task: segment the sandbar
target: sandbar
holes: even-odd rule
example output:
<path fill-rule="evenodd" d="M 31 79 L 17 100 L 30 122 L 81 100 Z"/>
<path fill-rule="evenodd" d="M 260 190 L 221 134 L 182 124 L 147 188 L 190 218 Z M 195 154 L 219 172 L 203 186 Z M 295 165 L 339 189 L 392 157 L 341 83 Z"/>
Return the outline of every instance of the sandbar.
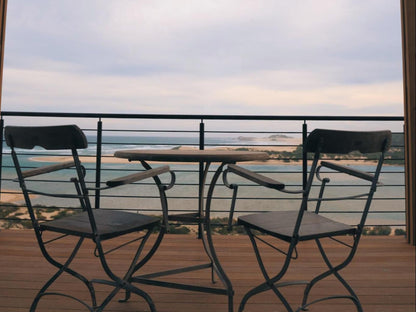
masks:
<path fill-rule="evenodd" d="M 248 147 L 244 146 L 236 146 L 230 147 L 228 146 L 208 148 L 205 149 L 218 150 L 233 150 L 246 149 L 252 151 L 277 152 L 281 152 L 285 151 L 289 152 L 293 152 L 297 146 L 293 145 L 287 146 L 252 146 Z M 297 165 L 301 164 L 301 161 L 291 160 L 283 160 L 272 158 L 266 161 L 251 161 L 243 162 L 246 164 L 259 165 L 263 164 L 272 165 Z M 31 160 L 41 162 L 63 162 L 72 160 L 72 156 L 40 156 L 38 157 L 32 157 Z M 111 155 L 103 155 L 101 162 L 104 164 L 117 164 L 130 163 L 127 159 L 118 158 Z M 354 160 L 346 159 L 335 161 L 339 164 L 346 165 L 352 164 L 357 165 L 364 165 L 375 162 L 362 159 Z M 81 156 L 80 160 L 85 163 L 95 163 L 96 161 L 95 156 Z M 198 147 L 182 146 L 178 150 L 196 150 Z M 157 162 L 148 162 L 152 164 Z M 174 164 L 173 162 L 169 162 L 170 164 Z"/>

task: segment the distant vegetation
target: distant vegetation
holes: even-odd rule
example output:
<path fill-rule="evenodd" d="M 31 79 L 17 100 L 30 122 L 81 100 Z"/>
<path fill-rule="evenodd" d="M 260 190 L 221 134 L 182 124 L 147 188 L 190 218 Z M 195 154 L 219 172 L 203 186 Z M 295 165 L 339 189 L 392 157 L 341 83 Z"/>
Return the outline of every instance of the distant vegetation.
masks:
<path fill-rule="evenodd" d="M 406 235 L 406 231 L 404 229 L 398 228 L 396 229 L 395 230 L 395 235 L 398 236 L 404 236 Z"/>
<path fill-rule="evenodd" d="M 283 151 L 263 150 L 269 155 L 271 159 L 280 160 L 286 162 L 292 162 L 301 161 L 303 157 L 303 152 L 302 145 L 298 145 L 295 150 L 291 151 Z M 371 154 L 363 155 L 358 152 L 353 152 L 346 155 L 341 156 L 337 155 L 329 154 L 324 155 L 324 158 L 335 160 L 351 160 L 353 161 L 358 160 L 375 161 L 379 158 L 377 154 Z M 404 165 L 404 146 L 399 147 L 393 147 L 386 153 L 385 158 L 385 164 L 396 165 Z M 243 147 L 245 148 L 239 148 L 236 150 L 243 151 L 249 151 L 250 148 Z"/>
<path fill-rule="evenodd" d="M 0 220 L 2 221 L 0 225 L 1 228 L 32 228 L 32 223 L 28 214 L 25 206 L 18 205 L 11 203 L 0 203 Z M 79 208 L 69 208 L 61 209 L 55 206 L 34 205 L 34 210 L 37 217 L 39 221 L 46 220 L 52 220 L 61 218 L 75 213 L 81 209 Z"/>
<path fill-rule="evenodd" d="M 363 231 L 363 235 L 378 235 L 376 236 L 386 235 L 386 236 L 391 234 L 392 229 L 388 226 L 378 225 L 380 226 L 368 227 L 364 227 Z"/>

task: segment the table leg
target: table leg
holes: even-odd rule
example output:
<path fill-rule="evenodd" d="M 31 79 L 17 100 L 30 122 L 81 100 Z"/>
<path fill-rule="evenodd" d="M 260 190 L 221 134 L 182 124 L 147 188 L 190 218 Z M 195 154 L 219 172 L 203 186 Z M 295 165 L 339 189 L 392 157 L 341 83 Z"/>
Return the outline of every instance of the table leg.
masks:
<path fill-rule="evenodd" d="M 210 183 L 209 189 L 207 194 L 207 198 L 205 210 L 204 229 L 205 234 L 204 245 L 208 255 L 213 263 L 213 268 L 216 273 L 222 282 L 226 290 L 228 297 L 228 302 L 229 312 L 233 312 L 233 297 L 234 293 L 231 281 L 230 281 L 222 267 L 216 253 L 212 237 L 211 223 L 210 219 L 212 198 L 215 186 L 216 186 L 218 179 L 222 172 L 224 167 L 225 163 L 222 163 L 218 168 L 215 173 Z"/>
<path fill-rule="evenodd" d="M 198 215 L 200 221 L 204 218 L 204 195 L 205 185 L 211 162 L 205 162 L 207 163 L 200 162 L 199 165 L 199 178 L 198 209 Z M 201 239 L 203 230 L 201 222 L 198 222 L 198 238 Z"/>
<path fill-rule="evenodd" d="M 204 189 L 210 165 L 208 161 L 200 175 L 198 213 L 199 236 L 202 240 L 204 249 L 211 263 L 159 272 L 133 277 L 132 282 L 164 287 L 203 292 L 228 296 L 228 312 L 233 312 L 233 301 L 234 293 L 231 282 L 224 271 L 216 254 L 212 236 L 210 216 L 210 211 L 213 193 L 218 179 L 222 172 L 225 163 L 221 164 L 215 172 L 211 180 L 208 191 L 206 203 L 204 206 Z M 214 271 L 224 285 L 224 289 L 198 286 L 167 282 L 159 280 L 155 280 L 152 278 L 198 270 L 211 268 L 213 277 Z M 141 162 L 144 168 L 149 169 L 152 167 L 144 161 Z M 162 241 L 163 233 L 158 238 L 157 247 Z M 161 181 L 155 176 L 155 182 L 161 185 Z M 167 221 L 169 216 L 163 218 Z M 153 251 L 155 253 L 156 247 Z M 146 262 L 140 264 L 142 265 Z"/>

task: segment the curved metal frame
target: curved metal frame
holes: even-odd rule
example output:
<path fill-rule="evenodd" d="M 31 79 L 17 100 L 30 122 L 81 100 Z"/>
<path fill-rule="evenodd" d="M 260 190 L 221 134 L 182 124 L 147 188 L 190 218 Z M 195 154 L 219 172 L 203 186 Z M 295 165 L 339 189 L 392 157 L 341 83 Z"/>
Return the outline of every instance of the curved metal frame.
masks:
<path fill-rule="evenodd" d="M 79 273 L 74 271 L 68 267 L 75 257 L 79 250 L 85 238 L 80 237 L 77 243 L 70 255 L 64 264 L 62 264 L 54 259 L 47 251 L 41 236 L 39 229 L 35 229 L 35 231 L 39 244 L 42 253 L 46 260 L 53 265 L 59 269 L 44 285 L 39 291 L 33 301 L 30 308 L 31 312 L 36 310 L 37 305 L 41 297 L 48 295 L 57 295 L 67 297 L 79 302 L 89 309 L 90 311 L 94 311 L 93 309 L 96 305 L 96 300 L 95 291 L 92 282 Z M 92 303 L 92 307 L 85 303 L 85 302 L 74 297 L 63 293 L 53 292 L 47 292 L 47 290 L 60 275 L 65 272 L 68 273 L 83 282 L 87 287 L 90 294 Z"/>
<path fill-rule="evenodd" d="M 202 241 L 205 252 L 210 262 L 208 263 L 182 268 L 175 269 L 132 277 L 129 281 L 133 282 L 156 286 L 180 289 L 185 290 L 202 292 L 220 295 L 226 295 L 228 298 L 228 311 L 233 312 L 233 303 L 234 291 L 231 282 L 223 269 L 216 253 L 212 237 L 211 228 L 210 214 L 212 199 L 215 187 L 226 163 L 221 163 L 215 172 L 210 182 L 207 194 L 207 198 L 204 206 L 204 188 L 211 162 L 206 162 L 200 177 L 198 209 L 199 237 Z M 212 282 L 215 283 L 214 278 L 214 271 L 224 286 L 224 289 L 185 284 L 168 282 L 159 280 L 154 280 L 153 278 L 193 271 L 211 268 L 211 274 Z M 141 163 L 146 168 L 152 168 L 146 161 L 142 160 Z M 158 237 L 157 245 L 160 244 L 165 231 Z"/>
<path fill-rule="evenodd" d="M 36 311 L 39 302 L 42 297 L 49 295 L 62 296 L 73 300 L 81 304 L 90 311 L 95 312 L 102 311 L 111 301 L 118 292 L 123 289 L 126 291 L 126 299 L 120 302 L 127 301 L 131 293 L 135 293 L 144 299 L 152 312 L 156 311 L 153 301 L 147 293 L 131 284 L 133 274 L 137 272 L 145 263 L 147 263 L 158 247 L 166 230 L 165 226 L 166 222 L 162 224 L 160 232 L 152 247 L 142 259 L 140 259 L 145 246 L 154 228 L 157 224 L 153 222 L 141 228 L 140 232 L 144 232 L 144 235 L 132 241 L 141 240 L 131 262 L 125 274 L 121 277 L 114 273 L 107 262 L 106 254 L 119 248 L 120 246 L 105 252 L 102 243 L 102 238 L 97 230 L 97 227 L 89 198 L 88 189 L 84 181 L 85 171 L 79 159 L 77 150 L 74 146 L 71 149 L 74 162 L 70 167 L 75 167 L 78 177 L 70 179 L 74 184 L 76 195 L 69 196 L 62 193 L 62 197 L 78 198 L 82 209 L 88 213 L 92 233 L 79 234 L 75 235 L 69 233 L 44 241 L 43 236 L 43 232 L 56 232 L 52 229 L 44 228 L 39 223 L 34 212 L 29 195 L 29 193 L 41 194 L 49 196 L 55 196 L 51 194 L 39 192 L 27 189 L 25 181 L 26 173 L 21 170 L 18 157 L 14 148 L 14 144 L 10 144 L 13 161 L 14 161 L 18 178 L 32 222 L 37 240 L 42 253 L 46 260 L 59 269 L 43 286 L 38 292 L 33 301 L 30 308 L 31 312 Z M 91 239 L 95 242 L 97 256 L 109 280 L 101 279 L 95 279 L 89 280 L 84 276 L 69 267 L 79 251 L 86 237 Z M 48 289 L 63 273 L 67 273 L 72 276 L 80 280 L 88 289 L 91 299 L 91 304 L 73 296 L 62 292 L 49 292 Z M 55 242 L 68 236 L 77 236 L 78 240 L 67 259 L 63 262 L 56 260 L 50 253 L 46 245 L 50 243 Z M 158 188 L 165 222 L 167 215 L 167 201 L 165 191 L 173 186 L 175 179 L 174 173 L 170 171 L 171 175 L 171 181 L 169 185 L 164 185 L 157 175 L 152 176 Z M 114 287 L 109 293 L 98 306 L 94 286 L 94 284 L 101 284 Z M 47 173 L 53 171 L 60 170 L 62 166 L 54 166 L 54 168 L 47 167 L 43 167 L 39 171 L 33 170 L 29 173 L 34 175 Z M 121 247 L 127 245 L 122 243 Z"/>
<path fill-rule="evenodd" d="M 304 311 L 311 305 L 325 300 L 340 299 L 348 299 L 353 302 L 358 312 L 362 312 L 363 308 L 357 295 L 352 288 L 340 274 L 340 271 L 346 267 L 352 260 L 357 250 L 371 202 L 378 185 L 382 185 L 378 181 L 384 158 L 384 154 L 390 143 L 391 138 L 386 131 L 382 136 L 371 142 L 380 145 L 371 149 L 377 150 L 380 154 L 374 175 L 334 164 L 326 163 L 326 166 L 337 171 L 370 181 L 369 192 L 365 194 L 359 194 L 352 196 L 340 196 L 336 198 L 323 198 L 325 186 L 331 181 L 326 177 L 322 178 L 320 170 L 321 166 L 318 167 L 319 158 L 322 151 L 321 147 L 322 141 L 319 137 L 315 136 L 317 144 L 311 148 L 315 154 L 305 188 L 297 219 L 293 229 L 293 234 L 290 238 L 285 239 L 289 244 L 287 252 L 283 252 L 286 256 L 280 270 L 277 274 L 270 276 L 264 264 L 256 239 L 265 242 L 253 233 L 250 222 L 243 224 L 252 244 L 258 264 L 265 281 L 261 284 L 253 288 L 246 293 L 240 303 L 238 312 L 242 312 L 248 300 L 255 295 L 268 290 L 272 290 L 284 306 L 288 312 L 294 311 L 290 304 L 279 290 L 279 288 L 294 285 L 306 285 L 303 295 L 301 306 L 296 310 L 297 312 Z M 299 235 L 299 231 L 304 213 L 307 207 L 309 201 L 316 201 L 315 214 L 319 213 L 321 202 L 326 201 L 341 200 L 354 198 L 367 196 L 359 224 L 353 229 L 337 232 L 327 232 L 320 235 L 317 233 L 310 237 L 303 237 Z M 296 250 L 296 246 L 302 238 L 306 240 L 314 239 L 316 243 L 321 256 L 328 269 L 314 277 L 311 281 L 278 282 L 283 278 L 289 267 L 293 254 Z M 321 298 L 308 302 L 309 295 L 313 287 L 322 280 L 331 275 L 335 276 L 349 294 L 345 295 L 334 295 Z M 338 243 L 350 248 L 349 252 L 340 264 L 334 265 L 329 258 L 321 242 L 322 238 L 327 238 L 332 239 Z M 315 175 L 321 183 L 318 198 L 309 198 L 309 194 L 313 180 Z M 342 234 L 352 234 L 353 243 L 350 245 L 333 237 Z M 259 176 L 251 175 L 244 169 L 233 168 L 234 172 L 243 176 L 254 179 L 259 180 Z M 252 228 L 261 229 L 261 222 L 258 224 L 254 224 Z M 270 246 L 278 251 L 282 253 L 281 249 Z M 363 145 L 363 149 L 367 152 L 365 145 Z M 348 152 L 348 146 L 344 153 Z M 371 138 L 366 141 L 372 141 Z M 353 135 L 357 136 L 357 132 Z"/>

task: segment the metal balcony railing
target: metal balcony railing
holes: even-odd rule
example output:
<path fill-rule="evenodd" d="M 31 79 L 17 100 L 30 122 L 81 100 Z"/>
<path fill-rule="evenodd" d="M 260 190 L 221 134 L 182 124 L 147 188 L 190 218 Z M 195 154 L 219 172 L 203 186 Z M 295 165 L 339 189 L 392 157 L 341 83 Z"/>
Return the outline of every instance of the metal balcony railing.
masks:
<path fill-rule="evenodd" d="M 273 176 L 295 188 L 300 188 L 306 179 L 307 163 L 306 155 L 302 152 L 302 143 L 310 131 L 317 127 L 358 130 L 365 129 L 390 129 L 393 133 L 393 144 L 381 177 L 385 186 L 382 191 L 376 193 L 368 221 L 369 226 L 382 225 L 397 227 L 405 227 L 403 117 L 397 116 L 241 116 L 221 115 L 164 115 L 142 114 L 101 114 L 21 112 L 1 111 L 0 127 L 2 131 L 5 125 L 46 125 L 76 123 L 83 129 L 89 139 L 89 148 L 82 152 L 86 166 L 88 184 L 98 186 L 110 178 L 133 171 L 142 170 L 139 164 L 123 162 L 112 157 L 115 150 L 125 149 L 160 148 L 174 149 L 181 148 L 192 148 L 203 149 L 216 148 L 251 149 L 267 151 L 273 160 L 262 163 L 248 163 L 243 165 L 259 172 Z M 91 194 L 97 208 L 106 209 L 115 209 L 120 208 L 155 214 L 160 214 L 157 191 L 150 181 L 141 183 L 140 188 L 128 189 L 122 193 L 106 192 Z M 170 164 L 177 175 L 177 184 L 168 192 L 170 213 L 183 212 L 196 209 L 198 197 L 198 180 L 199 164 Z M 28 219 L 20 206 L 23 202 L 16 199 L 13 204 L 6 204 L 4 199 L 20 189 L 14 181 L 15 174 L 8 148 L 3 141 L 1 152 L 0 193 L 2 200 L 0 211 L 0 221 L 6 226 L 27 224 Z M 278 197 L 274 192 L 264 190 L 253 184 L 245 184 L 240 190 L 235 214 L 257 211 L 265 211 L 298 206 L 298 199 L 287 196 Z M 222 217 L 228 213 L 232 192 L 224 186 L 219 186 L 216 191 L 212 208 L 215 215 Z M 322 211 L 328 214 L 335 214 L 353 224 L 357 214 L 356 201 L 351 201 L 345 206 Z M 47 153 L 36 149 L 33 153 L 26 154 L 26 167 L 35 167 L 38 161 L 52 162 L 65 155 Z M 46 202 L 38 201 L 39 211 L 44 213 L 63 210 L 65 203 Z M 343 183 L 331 186 L 332 192 L 344 192 L 361 187 L 346 179 Z M 70 181 L 63 173 L 52 180 L 44 180 L 45 185 L 52 187 L 59 182 Z M 364 170 L 372 171 L 371 162 L 359 162 Z M 348 161 L 358 163 L 353 154 Z"/>

